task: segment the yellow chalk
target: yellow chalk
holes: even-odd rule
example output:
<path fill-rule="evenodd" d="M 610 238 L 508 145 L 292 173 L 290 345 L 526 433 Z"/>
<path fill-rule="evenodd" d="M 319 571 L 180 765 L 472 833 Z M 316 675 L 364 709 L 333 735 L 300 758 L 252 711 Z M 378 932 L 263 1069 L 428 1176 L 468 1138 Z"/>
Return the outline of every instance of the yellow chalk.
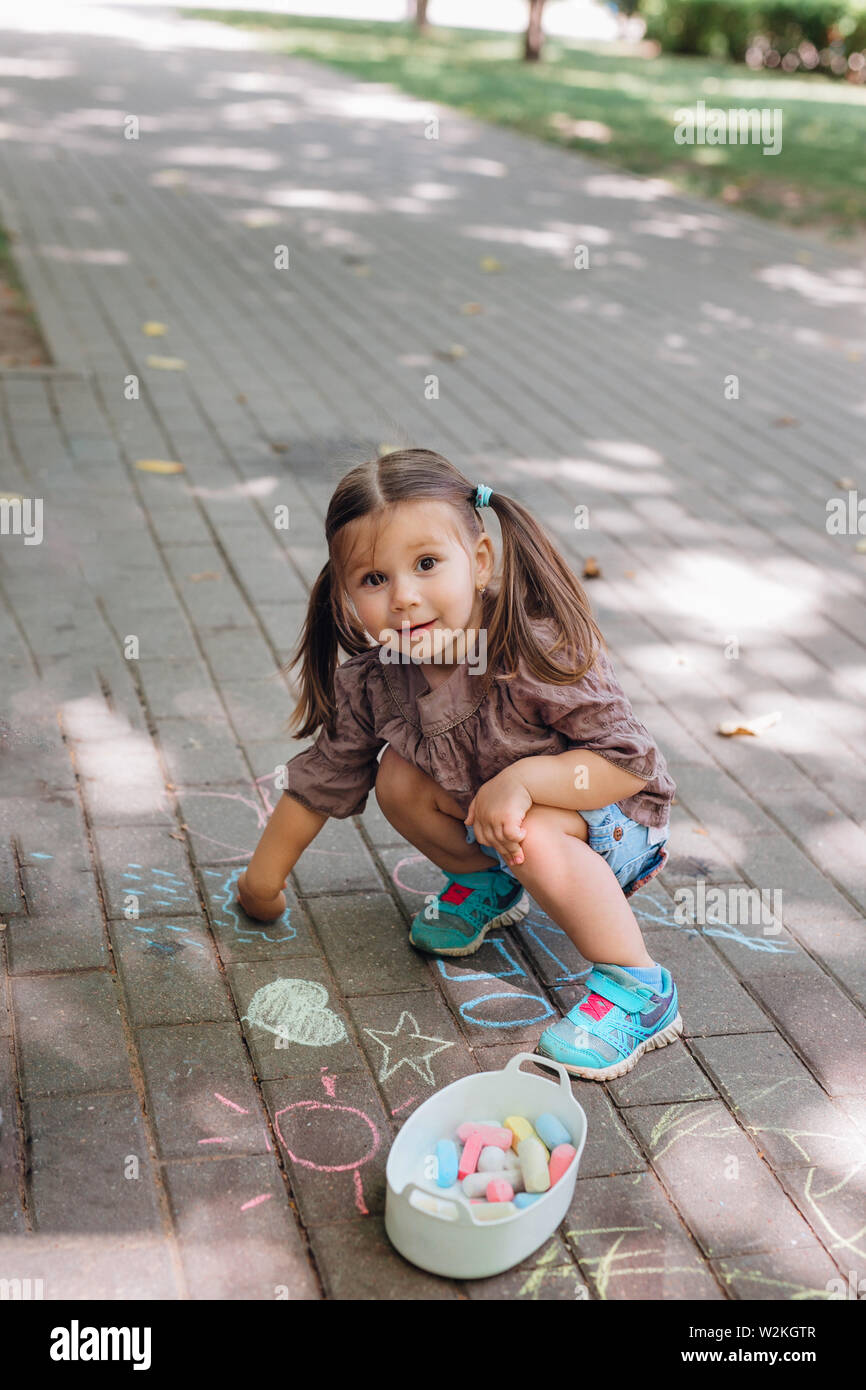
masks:
<path fill-rule="evenodd" d="M 504 1121 L 505 1127 L 512 1131 L 513 1136 L 512 1143 L 512 1149 L 517 1153 L 519 1144 L 523 1139 L 531 1137 L 537 1139 L 544 1149 L 546 1157 L 545 1161 L 549 1161 L 549 1154 L 547 1149 L 539 1138 L 530 1122 L 522 1116 L 511 1116 Z"/>

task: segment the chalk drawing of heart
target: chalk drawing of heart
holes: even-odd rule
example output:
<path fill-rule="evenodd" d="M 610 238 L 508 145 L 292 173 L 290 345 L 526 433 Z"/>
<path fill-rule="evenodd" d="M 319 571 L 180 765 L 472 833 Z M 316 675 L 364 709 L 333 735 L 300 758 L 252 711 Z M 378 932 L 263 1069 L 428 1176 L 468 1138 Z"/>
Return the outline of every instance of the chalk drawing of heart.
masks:
<path fill-rule="evenodd" d="M 279 978 L 257 990 L 250 1001 L 248 1014 L 244 1016 L 248 1022 L 286 1040 L 308 1046 L 329 1046 L 346 1038 L 345 1026 L 340 1017 L 327 1006 L 329 996 L 326 988 L 318 982 L 296 979 Z"/>

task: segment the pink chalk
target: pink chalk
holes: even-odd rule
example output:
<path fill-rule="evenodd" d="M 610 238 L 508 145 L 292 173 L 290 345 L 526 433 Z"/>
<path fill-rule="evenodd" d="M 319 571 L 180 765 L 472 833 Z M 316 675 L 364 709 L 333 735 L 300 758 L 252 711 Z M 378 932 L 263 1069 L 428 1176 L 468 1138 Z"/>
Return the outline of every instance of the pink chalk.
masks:
<path fill-rule="evenodd" d="M 460 1125 L 457 1130 L 457 1135 L 461 1143 L 465 1143 L 474 1132 L 480 1129 L 491 1127 L 497 1127 L 497 1121 L 482 1121 L 469 1121 Z"/>
<path fill-rule="evenodd" d="M 570 1165 L 576 1153 L 576 1149 L 571 1144 L 562 1144 L 555 1147 L 551 1154 L 549 1164 L 549 1171 L 551 1188 L 561 1178 Z"/>
<path fill-rule="evenodd" d="M 510 1148 L 512 1137 L 511 1131 L 502 1127 L 485 1126 L 473 1130 L 467 1139 L 462 1152 L 458 1173 L 458 1180 L 462 1180 L 476 1170 L 478 1159 L 483 1148 L 489 1145 L 504 1149 Z"/>
<path fill-rule="evenodd" d="M 514 1192 L 510 1183 L 504 1179 L 499 1178 L 495 1178 L 488 1185 L 486 1189 L 487 1202 L 510 1202 L 514 1196 Z"/>

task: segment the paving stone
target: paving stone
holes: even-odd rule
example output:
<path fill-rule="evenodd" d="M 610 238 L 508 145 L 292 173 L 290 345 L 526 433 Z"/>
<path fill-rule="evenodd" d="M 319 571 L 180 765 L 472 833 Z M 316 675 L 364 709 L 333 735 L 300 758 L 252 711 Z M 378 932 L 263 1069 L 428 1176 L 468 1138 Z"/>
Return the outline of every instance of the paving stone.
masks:
<path fill-rule="evenodd" d="M 480 1046 L 505 1037 L 514 1043 L 516 1050 L 532 1051 L 545 1027 L 557 1017 L 557 1011 L 538 981 L 513 952 L 509 932 L 489 934 L 478 951 L 468 958 L 443 958 L 435 960 L 435 968 L 440 977 L 440 986 L 471 1044 Z"/>
<path fill-rule="evenodd" d="M 784 834 L 759 836 L 749 840 L 743 853 L 742 866 L 750 882 L 781 888 L 783 895 L 782 921 L 795 935 L 800 926 L 813 927 L 817 924 L 849 920 L 855 915 L 851 904 Z"/>
<path fill-rule="evenodd" d="M 328 963 L 343 994 L 347 996 L 430 988 L 430 974 L 426 961 L 409 945 L 405 925 L 399 920 L 391 899 L 385 893 L 358 892 L 350 896 L 308 898 L 305 903 L 322 944 Z"/>
<path fill-rule="evenodd" d="M 594 1297 L 605 1300 L 690 1299 L 717 1301 L 725 1296 L 653 1172 L 590 1178 L 579 1176 L 572 1202 L 560 1232 L 570 1245 Z"/>
<path fill-rule="evenodd" d="M 318 1224 L 310 1230 L 311 1244 L 323 1281 L 327 1299 L 342 1301 L 425 1301 L 458 1299 L 458 1284 L 422 1270 L 402 1258 L 390 1243 L 385 1232 L 383 1219 L 376 1214 L 366 1218 L 332 1224 Z"/>
<path fill-rule="evenodd" d="M 16 798 L 5 809 L 13 827 L 21 865 L 43 862 L 46 854 L 65 863 L 69 869 L 87 870 L 91 867 L 85 826 L 77 794 L 73 791 L 57 791 L 50 801 L 32 798 Z"/>
<path fill-rule="evenodd" d="M 855 1164 L 838 1162 L 807 1167 L 785 1167 L 779 1171 L 779 1181 L 811 1227 L 815 1235 L 845 1275 L 852 1269 L 857 1271 L 856 1283 L 865 1278 L 862 1266 L 863 1213 L 866 1208 L 866 1175 L 861 1161 Z M 860 1284 L 860 1299 L 864 1290 Z"/>
<path fill-rule="evenodd" d="M 260 739 L 274 739 L 286 732 L 285 725 L 291 714 L 296 698 L 291 693 L 279 674 L 239 681 L 221 681 L 220 692 L 234 727 L 240 730 L 255 731 Z"/>
<path fill-rule="evenodd" d="M 36 1233 L 0 1239 L 0 1277 L 14 1276 L 23 1280 L 30 1279 L 32 1290 L 39 1286 L 44 1300 L 101 1302 L 111 1300 L 122 1302 L 178 1299 L 181 1295 L 173 1274 L 171 1251 L 166 1241 L 144 1240 L 118 1233 L 101 1244 L 91 1236 L 76 1239 Z"/>
<path fill-rule="evenodd" d="M 257 1075 L 263 1079 L 319 1075 L 326 1070 L 345 1072 L 365 1067 L 343 1004 L 325 964 L 317 956 L 234 964 L 229 970 L 233 995 L 244 1026 Z"/>
<path fill-rule="evenodd" d="M 139 661 L 138 672 L 151 716 L 155 719 L 180 718 L 197 720 L 224 717 L 225 711 L 205 666 L 200 662 L 185 658 L 177 661 L 152 659 Z"/>
<path fill-rule="evenodd" d="M 499 1275 L 487 1278 L 466 1280 L 465 1286 L 469 1299 L 475 1301 L 582 1301 L 591 1299 L 590 1292 L 566 1247 L 558 1236 L 554 1236 L 517 1266 Z"/>
<path fill-rule="evenodd" d="M 93 872 L 89 866 L 86 870 L 69 869 L 63 861 L 53 858 L 31 862 L 22 866 L 21 875 L 29 911 L 33 916 L 46 917 L 57 914 L 69 914 L 101 924 L 102 917 L 101 905 Z"/>
<path fill-rule="evenodd" d="M 816 1240 L 811 1245 L 752 1255 L 741 1255 L 724 1260 L 710 1261 L 710 1266 L 729 1297 L 750 1301 L 795 1301 L 827 1300 L 829 1281 L 839 1278 L 839 1271 Z"/>
<path fill-rule="evenodd" d="M 0 917 L 4 920 L 8 915 L 25 912 L 25 904 L 20 891 L 17 866 L 10 841 L 0 839 Z"/>
<path fill-rule="evenodd" d="M 303 903 L 295 896 L 290 879 L 286 889 L 287 908 L 281 919 L 269 924 L 249 918 L 236 901 L 236 884 L 244 866 L 229 867 L 224 865 L 220 868 L 202 868 L 199 873 L 220 953 L 225 961 L 284 959 L 288 957 L 320 955 L 320 949 Z"/>
<path fill-rule="evenodd" d="M 293 872 L 300 892 L 305 895 L 346 891 L 360 892 L 381 890 L 381 880 L 366 848 L 351 821 L 329 818 L 296 863 Z"/>
<path fill-rule="evenodd" d="M 193 1300 L 313 1300 L 321 1297 L 316 1278 L 310 1267 L 274 1153 L 255 1156 L 167 1164 L 165 1173 L 189 1295 Z"/>
<path fill-rule="evenodd" d="M 3 1118 L 0 1124 L 0 1243 L 3 1235 L 16 1233 L 23 1234 L 26 1228 L 21 1202 L 20 1179 L 23 1169 L 23 1157 L 20 1149 L 17 1122 L 14 1060 L 9 1039 L 3 1038 L 0 1042 L 0 1112 Z"/>
<path fill-rule="evenodd" d="M 605 1084 L 617 1108 L 638 1105 L 664 1104 L 716 1098 L 717 1094 L 711 1080 L 707 1077 L 683 1042 L 679 1042 L 645 1053 L 633 1069 L 623 1076 Z M 738 1046 L 743 1042 L 742 1034 L 731 1040 Z M 701 1059 L 703 1055 L 695 1043 L 691 1047 Z M 762 1040 L 773 1035 L 748 1035 Z"/>
<path fill-rule="evenodd" d="M 111 937 L 130 1020 L 135 1025 L 176 1024 L 234 1020 L 235 1016 L 226 981 L 220 970 L 212 939 L 201 919 L 178 916 L 170 922 L 158 918 L 133 920 L 115 919 L 111 925 Z"/>
<path fill-rule="evenodd" d="M 110 963 L 106 946 L 101 909 L 98 905 L 92 914 L 81 912 L 74 903 L 68 909 L 23 917 L 10 918 L 6 933 L 10 974 L 19 974 L 107 967 Z"/>
<path fill-rule="evenodd" d="M 402 1124 L 414 1110 L 434 1093 L 461 1077 L 474 1074 L 478 1068 L 438 992 L 429 990 L 351 999 L 348 1007 L 360 1041 L 395 1123 Z"/>
<path fill-rule="evenodd" d="M 174 837 L 184 833 L 159 827 L 113 828 L 100 826 L 93 830 L 109 918 L 124 918 L 127 911 L 137 911 L 140 917 L 192 915 L 200 911 L 199 896 L 190 872 L 185 841 Z"/>
<path fill-rule="evenodd" d="M 136 1096 L 128 1094 L 63 1096 L 29 1100 L 26 1107 L 25 1122 L 29 1143 L 30 1187 L 34 1226 L 42 1234 L 159 1234 L 160 1220 L 154 1177 L 144 1126 Z"/>
<path fill-rule="evenodd" d="M 148 1111 L 152 1117 L 162 1158 L 211 1156 L 212 1151 L 222 1155 L 266 1153 L 270 1144 L 249 1061 L 235 1025 L 228 1023 L 205 1023 L 189 1025 L 142 1028 L 136 1034 L 148 1096 Z"/>
<path fill-rule="evenodd" d="M 693 1047 L 733 1112 L 775 1169 L 786 1165 L 828 1162 L 866 1162 L 866 1137 L 835 1107 L 786 1043 L 778 1034 L 758 1034 L 742 1036 L 695 1039 Z"/>
<path fill-rule="evenodd" d="M 181 815 L 197 865 L 224 864 L 227 860 L 244 862 L 252 856 L 268 819 L 257 790 L 249 781 L 206 788 L 178 788 L 177 795 Z"/>
<path fill-rule="evenodd" d="M 193 786 L 244 782 L 248 775 L 243 758 L 226 720 L 160 719 L 157 723 L 159 742 L 171 781 L 178 786 Z"/>
<path fill-rule="evenodd" d="M 217 681 L 232 681 L 262 678 L 272 675 L 280 666 L 257 627 L 252 627 L 232 628 L 226 631 L 202 630 L 201 640 L 211 672 Z"/>
<path fill-rule="evenodd" d="M 263 1091 L 289 1172 L 293 1194 L 304 1226 L 310 1228 L 324 1222 L 354 1222 L 356 1218 L 383 1212 L 385 1196 L 385 1165 L 394 1135 L 371 1080 L 365 1073 L 353 1072 L 335 1075 L 323 1074 L 319 1081 L 309 1076 L 264 1082 Z"/>
<path fill-rule="evenodd" d="M 807 1226 L 797 1214 L 753 1146 L 721 1102 L 700 1102 L 661 1107 L 634 1107 L 625 1112 L 629 1125 L 649 1154 L 652 1165 L 707 1257 L 713 1259 L 808 1244 L 812 1240 Z"/>
<path fill-rule="evenodd" d="M 11 979 L 12 998 L 19 1052 L 19 1063 L 22 1091 L 27 1096 L 85 1092 L 99 1089 L 131 1088 L 129 1061 L 120 1018 L 119 1001 L 112 979 L 106 972 L 79 974 L 21 976 Z"/>
<path fill-rule="evenodd" d="M 823 1087 L 832 1096 L 861 1093 L 863 1088 L 862 1058 L 866 1047 L 866 1018 L 816 965 L 810 972 L 780 969 L 776 974 L 763 976 L 758 986 L 763 1004 L 783 1035 L 800 1055 Z"/>

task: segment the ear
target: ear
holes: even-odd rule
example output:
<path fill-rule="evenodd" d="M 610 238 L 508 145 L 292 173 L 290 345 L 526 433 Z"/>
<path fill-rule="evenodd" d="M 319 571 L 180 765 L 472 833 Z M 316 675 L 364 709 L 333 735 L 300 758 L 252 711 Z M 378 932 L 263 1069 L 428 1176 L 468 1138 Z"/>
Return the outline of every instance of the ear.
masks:
<path fill-rule="evenodd" d="M 485 533 L 477 542 L 476 551 L 476 574 L 477 580 L 482 587 L 486 587 L 492 580 L 495 567 L 495 552 L 493 542 L 489 534 Z"/>

